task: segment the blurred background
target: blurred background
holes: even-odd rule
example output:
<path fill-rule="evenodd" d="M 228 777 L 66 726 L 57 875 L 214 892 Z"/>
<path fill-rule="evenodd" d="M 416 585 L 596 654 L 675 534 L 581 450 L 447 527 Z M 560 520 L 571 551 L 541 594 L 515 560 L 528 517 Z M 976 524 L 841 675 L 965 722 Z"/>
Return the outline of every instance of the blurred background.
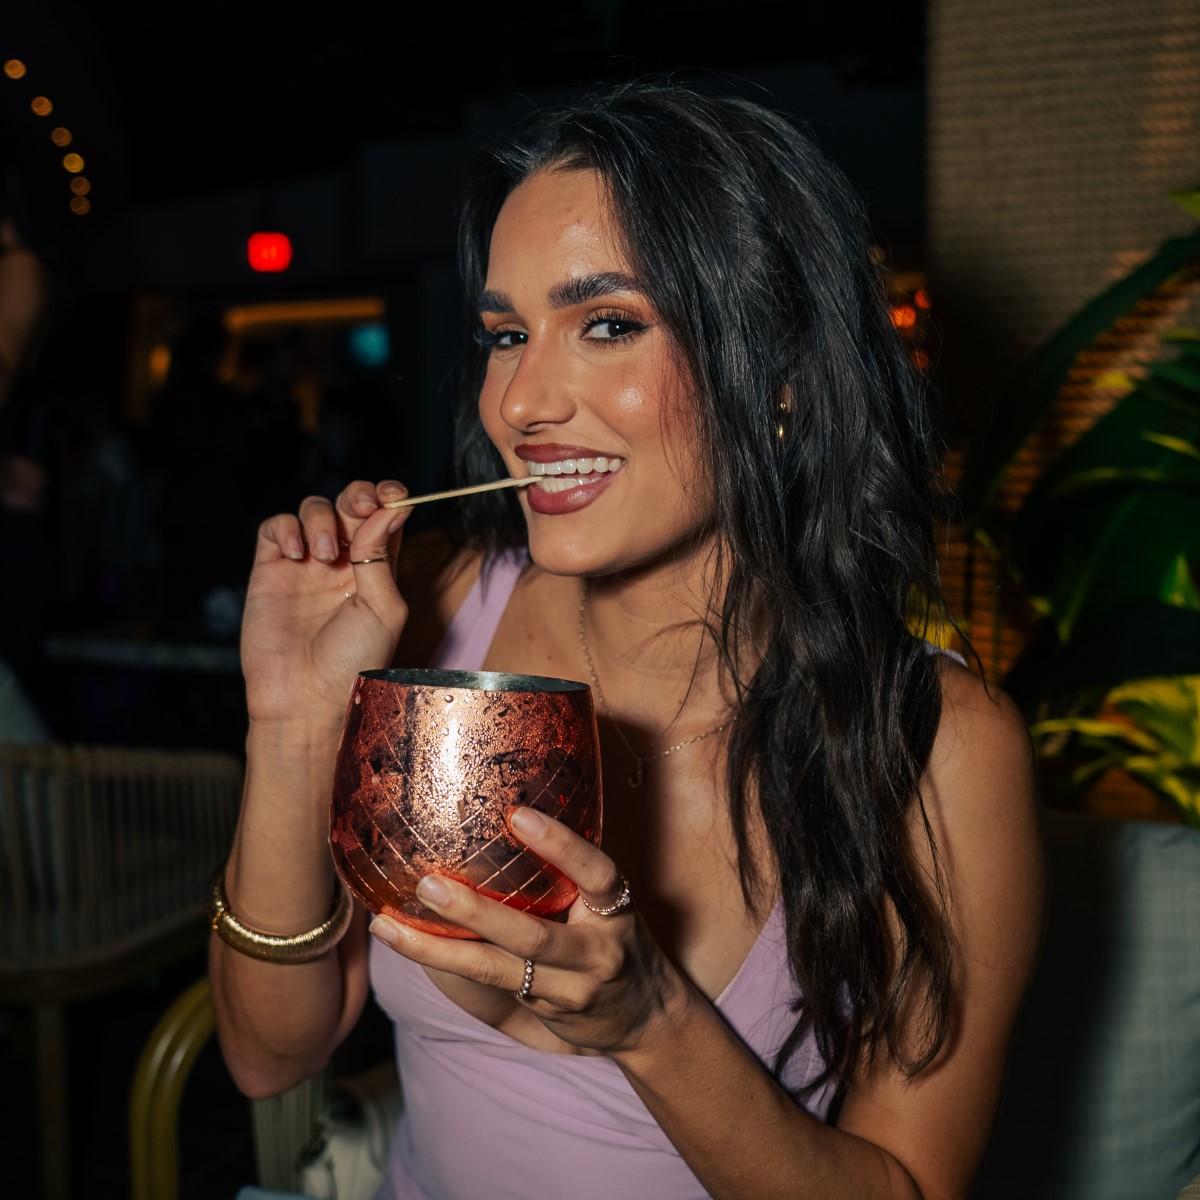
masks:
<path fill-rule="evenodd" d="M 6 160 L 16 172 L 32 219 L 28 238 L 47 264 L 52 294 L 24 368 L 35 396 L 49 557 L 24 602 L 42 637 L 23 619 L 19 647 L 5 648 L 63 737 L 238 745 L 237 683 L 223 691 L 220 676 L 232 674 L 240 594 L 258 521 L 313 491 L 333 495 L 349 477 L 402 477 L 415 492 L 446 483 L 461 307 L 453 261 L 453 206 L 471 147 L 533 107 L 565 97 L 585 83 L 667 70 L 801 113 L 868 196 L 877 224 L 906 269 L 918 265 L 923 234 L 923 6 L 815 5 L 808 14 L 752 3 L 753 19 L 731 22 L 723 5 L 595 3 L 530 6 L 512 17 L 469 6 L 427 6 L 391 16 L 361 10 L 313 30 L 280 7 L 218 4 L 199 17 L 158 20 L 137 7 L 101 14 L 86 6 L 27 5 L 4 18 L 0 99 Z M 189 687 L 163 689 L 161 668 L 186 671 Z"/>
<path fill-rule="evenodd" d="M 332 496 L 352 477 L 403 479 L 414 492 L 448 485 L 461 304 L 453 262 L 453 207 L 471 149 L 530 109 L 571 96 L 588 84 L 657 73 L 752 98 L 802 120 L 861 190 L 888 270 L 893 319 L 937 389 L 947 441 L 947 478 L 962 489 L 963 520 L 943 530 L 947 590 L 956 616 L 992 680 L 1012 688 L 1034 724 L 1110 717 L 1119 731 L 1097 747 L 1082 727 L 1045 725 L 1048 803 L 1161 821 L 1196 823 L 1196 792 L 1162 754 L 1185 760 L 1198 743 L 1193 693 L 1160 701 L 1177 716 L 1155 767 L 1114 750 L 1131 718 L 1113 689 L 1146 679 L 1192 679 L 1200 670 L 1194 415 L 1180 426 L 1128 405 L 1171 394 L 1171 412 L 1194 402 L 1200 184 L 1200 17 L 1193 4 L 1010 0 L 803 4 L 585 0 L 512 9 L 467 5 L 324 9 L 312 22 L 296 6 L 212 3 L 201 11 L 48 3 L 9 5 L 0 20 L 0 741 L 238 758 L 245 731 L 236 637 L 255 528 L 308 493 Z M 204 970 L 190 893 L 186 925 L 121 974 L 67 986 L 34 959 L 36 939 L 14 946 L 0 996 L 0 1104 L 10 1195 L 129 1195 L 128 1093 L 150 1027 L 177 993 Z M 247 1105 L 233 1092 L 210 1045 L 184 1100 L 183 1195 L 229 1197 L 255 1174 Z M 33 838 L 0 803 L 8 854 L 1 916 L 28 913 L 33 886 L 16 865 Z M 1124 460 L 1130 438 L 1103 435 L 1102 422 L 1123 410 L 1170 461 Z M 381 1042 L 373 1016 L 341 1065 L 370 1060 Z M 69 1156 L 41 1142 L 52 1124 L 71 1129 Z M 49 874 L 60 834 L 36 834 Z M 46 1108 L 47 1079 L 59 1078 L 58 1108 Z"/>

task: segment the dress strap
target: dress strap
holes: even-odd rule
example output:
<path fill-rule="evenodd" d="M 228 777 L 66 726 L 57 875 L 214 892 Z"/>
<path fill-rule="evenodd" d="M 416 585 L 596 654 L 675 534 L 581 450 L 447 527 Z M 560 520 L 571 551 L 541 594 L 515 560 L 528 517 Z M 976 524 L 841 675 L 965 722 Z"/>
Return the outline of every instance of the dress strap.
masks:
<path fill-rule="evenodd" d="M 522 549 L 502 553 L 484 561 L 476 582 L 452 620 L 431 665 L 438 668 L 477 671 L 481 668 L 518 579 L 528 561 L 528 553 Z"/>

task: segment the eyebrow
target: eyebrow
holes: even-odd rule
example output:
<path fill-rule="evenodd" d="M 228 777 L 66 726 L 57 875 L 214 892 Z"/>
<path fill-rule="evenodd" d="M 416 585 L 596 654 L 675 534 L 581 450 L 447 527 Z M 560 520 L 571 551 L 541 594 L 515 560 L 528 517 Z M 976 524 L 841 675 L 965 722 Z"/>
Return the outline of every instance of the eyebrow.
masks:
<path fill-rule="evenodd" d="M 573 277 L 553 285 L 548 292 L 548 299 L 551 306 L 558 309 L 584 303 L 617 292 L 644 292 L 644 288 L 634 276 L 618 272 L 604 272 Z M 479 313 L 506 313 L 515 311 L 515 306 L 507 294 L 497 290 L 487 289 L 480 296 Z"/>

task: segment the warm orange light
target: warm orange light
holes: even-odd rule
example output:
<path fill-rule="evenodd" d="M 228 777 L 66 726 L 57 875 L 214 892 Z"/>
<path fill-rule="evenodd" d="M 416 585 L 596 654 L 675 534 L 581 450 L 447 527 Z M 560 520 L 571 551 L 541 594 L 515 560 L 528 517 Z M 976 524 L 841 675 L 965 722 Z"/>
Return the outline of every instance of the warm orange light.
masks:
<path fill-rule="evenodd" d="M 275 232 L 257 232 L 248 237 L 247 252 L 249 264 L 256 272 L 277 272 L 287 270 L 292 259 L 292 245 L 287 235 Z"/>
<path fill-rule="evenodd" d="M 64 168 L 69 172 L 75 174 L 81 172 L 85 167 L 84 159 L 79 154 L 72 152 L 63 157 L 62 163 Z"/>
<path fill-rule="evenodd" d="M 165 385 L 170 368 L 172 357 L 170 347 L 164 343 L 159 343 L 152 348 L 149 354 L 147 366 L 150 386 L 155 389 L 160 388 Z"/>
<path fill-rule="evenodd" d="M 72 138 L 71 132 L 64 127 L 60 126 L 53 129 L 50 136 L 55 145 L 62 147 L 70 145 Z"/>
<path fill-rule="evenodd" d="M 27 70 L 25 64 L 17 59 L 9 59 L 4 64 L 3 71 L 11 79 L 15 80 L 20 79 L 25 76 Z"/>
<path fill-rule="evenodd" d="M 931 306 L 931 301 L 928 292 L 923 288 L 916 291 L 913 297 L 914 302 L 919 309 L 928 310 Z"/>
<path fill-rule="evenodd" d="M 928 366 L 930 361 L 929 356 L 925 351 L 919 349 L 912 352 L 911 356 L 911 360 L 916 367 L 920 370 L 925 370 Z"/>
<path fill-rule="evenodd" d="M 917 315 L 916 310 L 908 305 L 891 307 L 891 319 L 896 327 L 902 329 L 910 329 L 915 326 Z"/>
<path fill-rule="evenodd" d="M 71 191 L 76 195 L 81 196 L 87 195 L 91 189 L 90 181 L 85 176 L 79 175 L 70 180 L 69 186 Z"/>
<path fill-rule="evenodd" d="M 40 116 L 48 116 L 53 110 L 53 104 L 46 96 L 37 96 L 31 102 L 31 107 L 34 113 Z"/>
<path fill-rule="evenodd" d="M 70 207 L 72 212 L 78 215 L 85 215 L 90 211 L 91 205 L 88 199 L 83 196 L 73 196 L 70 202 Z"/>
<path fill-rule="evenodd" d="M 224 313 L 223 322 L 228 331 L 235 333 L 281 325 L 358 322 L 383 320 L 386 310 L 384 298 L 377 296 L 366 296 L 278 302 L 231 307 Z"/>

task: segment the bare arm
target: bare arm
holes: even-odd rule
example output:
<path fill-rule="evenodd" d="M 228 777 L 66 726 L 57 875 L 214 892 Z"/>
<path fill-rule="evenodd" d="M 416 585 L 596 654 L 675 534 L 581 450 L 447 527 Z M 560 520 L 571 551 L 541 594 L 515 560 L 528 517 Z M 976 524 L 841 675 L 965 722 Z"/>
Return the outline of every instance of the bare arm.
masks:
<path fill-rule="evenodd" d="M 965 1196 L 985 1147 L 1003 1080 L 1011 1031 L 1039 946 L 1043 903 L 1042 853 L 1029 742 L 1019 715 L 1006 699 L 991 700 L 965 671 L 947 667 L 945 712 L 923 792 L 945 871 L 956 951 L 954 1020 L 949 1041 L 932 1067 L 911 1083 L 886 1061 L 854 1082 L 834 1130 L 807 1117 L 729 1034 L 712 1008 L 692 993 L 683 996 L 676 1019 L 659 1024 L 660 1035 L 615 1058 L 657 1119 L 714 1197 L 916 1198 L 942 1200 Z"/>
<path fill-rule="evenodd" d="M 357 483 L 341 494 L 335 507 L 318 497 L 304 501 L 299 516 L 281 515 L 263 523 L 243 619 L 242 658 L 250 720 L 245 795 L 225 876 L 230 907 L 245 924 L 268 933 L 291 935 L 316 927 L 328 916 L 336 890 L 328 843 L 328 808 L 334 761 L 347 699 L 357 671 L 389 665 L 408 613 L 388 563 L 351 564 L 349 560 L 398 555 L 400 514 L 381 508 L 379 501 L 403 494 L 394 486 Z M 340 945 L 312 963 L 290 966 L 258 961 L 234 951 L 214 935 L 210 950 L 210 973 L 222 1052 L 238 1086 L 251 1097 L 278 1093 L 321 1068 L 360 1015 L 367 993 L 365 918 L 360 912 Z"/>

